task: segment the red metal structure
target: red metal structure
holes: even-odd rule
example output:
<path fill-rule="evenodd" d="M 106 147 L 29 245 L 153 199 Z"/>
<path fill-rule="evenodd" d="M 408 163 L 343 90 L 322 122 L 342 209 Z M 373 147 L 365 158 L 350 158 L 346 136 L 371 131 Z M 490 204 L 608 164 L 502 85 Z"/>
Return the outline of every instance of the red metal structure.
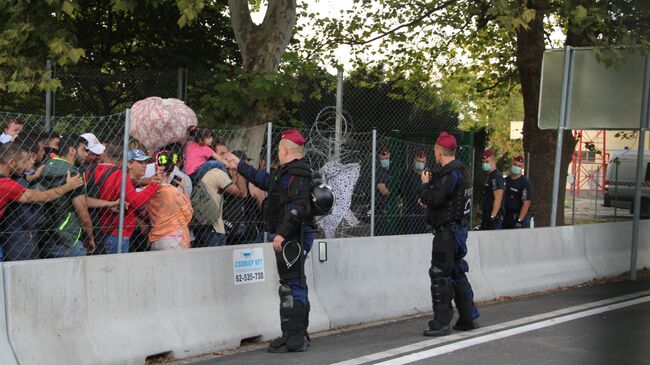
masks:
<path fill-rule="evenodd" d="M 572 174 L 576 180 L 574 185 L 571 188 L 571 193 L 576 188 L 576 195 L 579 196 L 582 188 L 586 185 L 588 190 L 592 189 L 592 185 L 588 184 L 591 182 L 595 183 L 595 189 L 601 189 L 604 193 L 605 185 L 607 164 L 609 159 L 609 154 L 606 149 L 606 130 L 574 130 L 573 135 L 577 141 L 576 148 L 574 149 L 572 161 Z"/>

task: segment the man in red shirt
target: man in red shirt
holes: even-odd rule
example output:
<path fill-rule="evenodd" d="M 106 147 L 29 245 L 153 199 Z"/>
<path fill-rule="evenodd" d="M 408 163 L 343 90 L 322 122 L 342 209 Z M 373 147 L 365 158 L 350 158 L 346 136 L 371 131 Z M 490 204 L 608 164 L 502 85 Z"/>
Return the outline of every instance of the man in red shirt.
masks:
<path fill-rule="evenodd" d="M 140 150 L 133 150 L 128 153 L 126 189 L 125 200 L 128 207 L 125 213 L 122 246 L 121 252 L 125 253 L 129 252 L 129 244 L 130 238 L 137 225 L 137 209 L 145 205 L 158 190 L 158 184 L 152 183 L 143 190 L 137 193 L 132 180 L 138 181 L 144 175 L 145 167 L 149 157 Z M 104 180 L 99 189 L 97 198 L 106 201 L 115 201 L 120 199 L 122 171 L 117 168 L 121 159 L 122 146 L 108 145 L 105 151 L 104 157 L 106 162 L 96 165 L 93 172 L 85 174 L 87 179 L 92 175 L 93 180 L 91 184 L 100 184 Z M 119 215 L 109 208 L 103 208 L 100 213 L 99 222 L 103 237 L 102 241 L 106 249 L 106 253 L 111 254 L 118 252 L 118 235 Z"/>
<path fill-rule="evenodd" d="M 27 189 L 17 182 L 9 177 L 12 176 L 20 176 L 33 165 L 33 161 L 27 149 L 12 142 L 0 146 L 0 218 L 4 217 L 4 211 L 6 207 L 10 202 L 15 201 L 22 203 L 28 203 L 47 202 L 52 201 L 73 190 L 83 186 L 83 180 L 81 176 L 77 175 L 73 177 L 68 173 L 66 179 L 66 183 L 59 187 L 48 190 L 42 191 L 31 189 Z"/>

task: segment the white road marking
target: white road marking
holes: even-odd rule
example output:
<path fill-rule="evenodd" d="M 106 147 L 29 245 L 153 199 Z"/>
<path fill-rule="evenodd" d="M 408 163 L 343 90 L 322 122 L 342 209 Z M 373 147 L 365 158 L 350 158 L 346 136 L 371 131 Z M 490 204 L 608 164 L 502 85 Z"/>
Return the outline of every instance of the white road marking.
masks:
<path fill-rule="evenodd" d="M 528 325 L 532 323 L 551 319 L 552 320 L 559 319 L 557 317 L 573 313 L 577 315 L 595 308 L 599 309 L 608 308 L 611 304 L 632 300 L 643 300 L 642 302 L 650 301 L 650 290 L 630 294 L 575 306 L 561 309 L 554 311 L 518 319 L 490 326 L 467 332 L 462 332 L 451 335 L 419 342 L 372 354 L 367 355 L 333 364 L 331 365 L 360 365 L 392 357 L 459 340 L 466 340 L 457 343 L 466 342 L 468 338 L 473 339 L 480 335 L 491 334 L 494 332 L 506 330 Z M 386 362 L 380 364 L 401 364 L 401 362 Z M 440 348 L 456 345 L 456 343 L 439 347 Z M 632 302 L 625 302 L 626 306 L 638 304 L 626 304 Z M 452 349 L 442 353 L 454 351 L 456 349 Z M 431 351 L 439 349 L 435 348 L 424 352 Z M 612 310 L 617 308 L 603 310 L 605 311 Z"/>
<path fill-rule="evenodd" d="M 376 364 L 377 365 L 402 365 L 448 353 L 465 348 L 481 344 L 548 327 L 594 315 L 639 304 L 643 303 L 650 302 L 650 296 L 644 297 L 624 302 L 613 304 L 602 307 L 550 319 L 514 328 L 477 337 L 431 349 L 411 354 Z"/>

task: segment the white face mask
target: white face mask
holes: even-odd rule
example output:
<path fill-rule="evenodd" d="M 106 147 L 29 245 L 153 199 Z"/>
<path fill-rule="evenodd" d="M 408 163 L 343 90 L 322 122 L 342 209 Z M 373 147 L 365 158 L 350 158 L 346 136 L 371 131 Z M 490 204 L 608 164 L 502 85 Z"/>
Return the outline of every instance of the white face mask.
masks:
<path fill-rule="evenodd" d="M 382 159 L 384 160 L 380 160 L 381 167 L 386 168 L 384 169 L 388 169 L 389 168 L 390 160 L 386 159 Z"/>
<path fill-rule="evenodd" d="M 418 170 L 424 170 L 425 168 L 425 163 L 423 162 L 415 162 L 415 168 Z"/>

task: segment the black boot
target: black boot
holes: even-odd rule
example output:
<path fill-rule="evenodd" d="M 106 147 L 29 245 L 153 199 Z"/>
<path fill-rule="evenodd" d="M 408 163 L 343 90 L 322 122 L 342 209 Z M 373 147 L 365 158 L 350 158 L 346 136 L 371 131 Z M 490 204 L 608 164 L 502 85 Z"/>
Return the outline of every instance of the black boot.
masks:
<path fill-rule="evenodd" d="M 453 317 L 453 308 L 450 306 L 453 299 L 453 290 L 448 279 L 438 267 L 433 264 L 430 270 L 431 284 L 431 291 L 434 316 L 433 320 L 429 321 L 428 328 L 423 332 L 423 336 L 432 337 L 442 336 L 451 334 L 451 321 Z"/>
<path fill-rule="evenodd" d="M 307 347 L 309 347 L 311 343 L 311 339 L 308 332 L 309 320 L 310 309 L 310 305 L 308 304 L 307 303 L 305 315 L 304 330 Z"/>
<path fill-rule="evenodd" d="M 479 327 L 479 323 L 477 319 L 469 321 L 464 321 L 460 318 L 453 327 L 454 330 L 459 331 L 469 331 L 480 328 Z"/>
<path fill-rule="evenodd" d="M 272 341 L 268 350 L 271 353 L 276 353 L 299 352 L 305 351 L 308 345 L 305 335 L 305 326 L 306 308 L 301 302 L 295 301 L 292 308 L 280 308 L 281 320 L 282 336 Z"/>

